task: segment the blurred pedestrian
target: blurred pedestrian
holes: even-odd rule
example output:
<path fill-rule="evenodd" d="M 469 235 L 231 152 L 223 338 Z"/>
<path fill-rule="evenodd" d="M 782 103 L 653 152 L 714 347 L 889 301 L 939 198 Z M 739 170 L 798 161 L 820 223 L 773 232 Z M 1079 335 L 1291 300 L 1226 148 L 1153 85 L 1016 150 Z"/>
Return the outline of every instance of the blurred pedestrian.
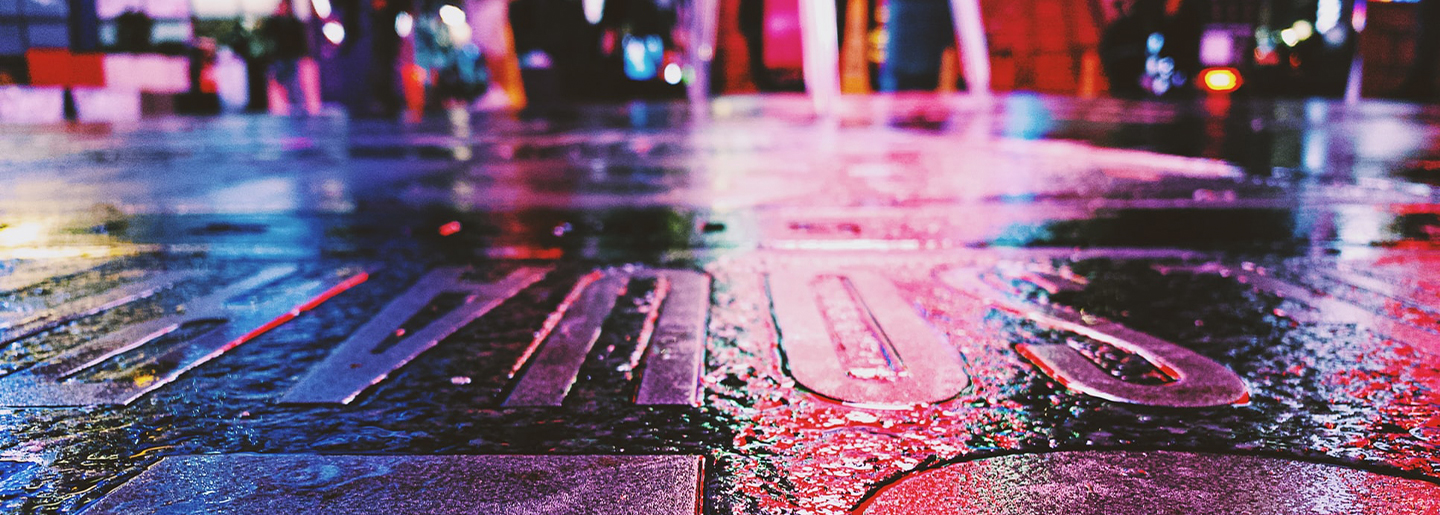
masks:
<path fill-rule="evenodd" d="M 221 43 L 227 46 L 244 62 L 246 83 L 246 103 L 245 110 L 251 112 L 268 112 L 267 83 L 268 62 L 267 57 L 269 50 L 266 46 L 268 42 L 257 32 L 258 27 L 247 27 L 238 20 L 230 22 L 227 28 L 221 32 Z"/>
<path fill-rule="evenodd" d="M 1420 0 L 1418 7 L 1418 36 L 1415 41 L 1414 59 L 1409 71 L 1398 92 L 1399 96 L 1406 99 L 1425 102 L 1434 101 L 1437 65 L 1440 65 L 1440 0 Z"/>
<path fill-rule="evenodd" d="M 270 71 L 273 79 L 284 89 L 286 100 L 292 113 L 305 109 L 305 97 L 300 79 L 299 68 L 300 60 L 309 55 L 309 43 L 304 22 L 295 16 L 290 0 L 282 0 L 274 14 L 263 21 L 260 28 L 261 37 L 267 41 L 271 58 Z"/>
<path fill-rule="evenodd" d="M 738 27 L 747 44 L 748 58 L 752 81 L 760 92 L 777 90 L 777 88 L 764 61 L 764 25 L 765 19 L 764 0 L 739 0 Z"/>
<path fill-rule="evenodd" d="M 404 101 L 401 91 L 400 58 L 402 49 L 406 46 L 405 39 L 413 28 L 413 19 L 409 13 L 412 4 L 406 0 L 380 0 L 372 3 L 370 30 L 372 47 L 367 85 L 370 89 L 370 100 L 359 114 L 367 116 L 376 115 L 393 119 L 402 112 Z"/>
<path fill-rule="evenodd" d="M 133 9 L 128 9 L 115 18 L 116 33 L 115 38 L 115 48 L 123 52 L 139 53 L 151 50 L 153 37 L 154 21 L 146 12 Z"/>
<path fill-rule="evenodd" d="M 1113 4 L 1118 16 L 1103 32 L 1099 45 L 1099 51 L 1103 68 L 1109 84 L 1109 90 L 1113 96 L 1123 98 L 1139 98 L 1148 91 L 1141 85 L 1142 78 L 1145 72 L 1147 31 L 1143 21 L 1122 1 L 1117 0 Z"/>

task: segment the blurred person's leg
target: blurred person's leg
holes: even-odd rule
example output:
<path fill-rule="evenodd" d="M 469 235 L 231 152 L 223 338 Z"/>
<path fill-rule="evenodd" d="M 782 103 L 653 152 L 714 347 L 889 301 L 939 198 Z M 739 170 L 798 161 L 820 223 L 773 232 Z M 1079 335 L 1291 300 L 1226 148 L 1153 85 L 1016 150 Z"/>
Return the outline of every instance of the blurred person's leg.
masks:
<path fill-rule="evenodd" d="M 867 59 L 867 37 L 869 26 L 870 12 L 868 0 L 846 0 L 842 5 L 846 9 L 840 14 L 843 21 L 841 35 L 841 82 L 842 92 L 848 94 L 871 93 L 871 80 L 869 63 Z"/>
<path fill-rule="evenodd" d="M 268 112 L 269 108 L 268 87 L 268 71 L 271 65 L 258 58 L 252 58 L 246 61 L 246 74 L 247 100 L 246 111 L 258 113 Z"/>
<path fill-rule="evenodd" d="M 751 78 L 757 90 L 764 92 L 774 90 L 775 86 L 764 63 L 764 0 L 740 0 L 738 19 L 738 28 L 746 42 L 746 47 Z"/>
<path fill-rule="evenodd" d="M 273 77 L 276 82 L 284 91 L 284 99 L 286 103 L 286 113 L 297 114 L 297 110 L 304 111 L 304 96 L 299 79 L 299 68 L 297 59 L 276 59 L 271 67 Z"/>
<path fill-rule="evenodd" d="M 1428 101 L 1435 97 L 1435 85 L 1437 66 L 1440 59 L 1440 0 L 1420 0 L 1418 7 L 1418 34 L 1415 44 L 1414 60 L 1410 71 L 1399 90 L 1400 96 L 1413 100 Z"/>
<path fill-rule="evenodd" d="M 471 15 L 469 19 L 475 36 L 475 43 L 480 47 L 491 78 L 491 93 L 486 96 L 493 99 L 504 99 L 507 108 L 518 109 L 525 107 L 526 100 L 513 33 L 510 25 L 509 2 L 505 0 L 467 0 L 466 9 Z M 501 107 L 497 105 L 487 105 L 487 107 Z"/>
<path fill-rule="evenodd" d="M 880 86 L 882 91 L 933 90 L 938 86 L 943 50 L 954 42 L 950 4 L 945 0 L 894 0 L 890 5 L 889 39 L 886 60 L 881 70 Z"/>
<path fill-rule="evenodd" d="M 399 85 L 398 62 L 402 42 L 396 28 L 396 17 L 403 11 L 392 7 L 371 12 L 372 47 L 370 73 L 371 112 L 366 114 L 380 115 L 387 118 L 396 116 L 402 111 L 403 101 Z"/>

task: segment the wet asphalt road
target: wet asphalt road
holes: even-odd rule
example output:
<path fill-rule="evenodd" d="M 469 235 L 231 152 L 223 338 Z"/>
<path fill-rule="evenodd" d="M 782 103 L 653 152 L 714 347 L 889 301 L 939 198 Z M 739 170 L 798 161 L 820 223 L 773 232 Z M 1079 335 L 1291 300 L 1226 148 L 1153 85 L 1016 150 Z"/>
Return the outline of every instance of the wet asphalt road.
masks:
<path fill-rule="evenodd" d="M 204 317 L 54 381 L 119 386 L 143 393 L 129 404 L 61 403 L 47 407 L 0 405 L 0 512 L 77 514 L 168 456 L 258 454 L 436 455 L 699 455 L 705 458 L 702 504 L 705 513 L 837 513 L 882 509 L 914 470 L 946 472 L 980 458 L 1071 451 L 1177 451 L 1274 458 L 1434 483 L 1440 466 L 1440 197 L 1434 190 L 1440 110 L 1403 104 L 1305 102 L 1149 104 L 1016 95 L 989 100 L 904 97 L 855 100 L 833 118 L 816 118 L 801 97 L 722 98 L 705 117 L 678 103 L 585 108 L 526 117 L 488 115 L 407 125 L 336 118 L 169 119 L 128 126 L 7 127 L 0 137 L 0 375 L 23 378 L 128 325 L 199 311 L 194 300 L 281 266 L 294 272 L 221 305 L 221 311 L 294 293 L 310 283 L 345 286 L 296 318 L 201 360 L 181 352 L 219 323 Z M 560 407 L 507 406 L 531 354 L 593 270 L 702 270 L 713 280 L 697 405 L 653 406 L 635 402 L 642 356 L 669 283 L 636 275 L 618 296 Z M 433 268 L 470 267 L 475 281 L 495 281 L 522 267 L 553 267 L 548 274 L 402 366 L 345 405 L 294 405 L 277 401 L 365 323 Z M 1114 382 L 1164 388 L 1187 377 L 1115 332 L 1097 336 L 1057 321 L 1068 313 L 1094 328 L 1112 322 L 1223 368 L 1243 385 L 1245 399 L 1191 408 L 1129 402 L 1104 382 L 1049 369 L 1024 348 L 1069 348 Z M 164 271 L 183 275 L 164 288 L 55 321 L 56 314 Z M 402 323 L 394 338 L 421 331 L 465 300 L 440 296 Z M 933 377 L 915 355 L 955 360 L 952 382 L 918 384 Z M 1373 513 L 1429 506 L 1398 497 L 1363 506 Z M 810 358 L 802 335 L 815 336 L 827 358 Z M 26 383 L 11 380 L 0 394 L 28 393 Z M 871 403 L 875 387 L 902 403 Z M 1155 470 L 1176 467 L 1169 454 L 1153 460 Z M 933 336 L 941 347 L 911 347 Z"/>

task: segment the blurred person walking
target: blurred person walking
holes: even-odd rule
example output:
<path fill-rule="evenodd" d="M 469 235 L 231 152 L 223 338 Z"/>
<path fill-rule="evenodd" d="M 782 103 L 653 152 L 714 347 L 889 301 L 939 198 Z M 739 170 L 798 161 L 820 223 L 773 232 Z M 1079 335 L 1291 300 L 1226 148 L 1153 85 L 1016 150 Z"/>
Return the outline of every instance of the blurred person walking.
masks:
<path fill-rule="evenodd" d="M 1440 67 L 1440 0 L 1421 0 L 1417 8 L 1418 12 L 1417 21 L 1418 34 L 1414 44 L 1414 59 L 1411 64 L 1406 77 L 1397 92 L 1397 96 L 1405 99 L 1422 102 L 1430 102 L 1435 100 L 1437 67 Z"/>
<path fill-rule="evenodd" d="M 309 43 L 304 22 L 295 16 L 290 0 L 282 0 L 273 15 L 263 20 L 259 31 L 261 38 L 266 41 L 271 52 L 270 70 L 272 77 L 285 92 L 285 97 L 289 113 L 305 112 L 305 96 L 300 80 L 299 65 L 301 60 L 309 55 Z"/>
<path fill-rule="evenodd" d="M 1163 2 L 1144 2 L 1139 1 L 1128 3 L 1122 0 L 1117 0 L 1113 4 L 1117 17 L 1103 30 L 1099 44 L 1099 52 L 1111 95 L 1121 98 L 1142 98 L 1150 92 L 1143 84 L 1146 70 L 1147 49 L 1146 45 L 1149 35 L 1159 29 L 1157 17 L 1163 18 L 1163 11 L 1156 12 L 1157 8 L 1163 9 Z"/>

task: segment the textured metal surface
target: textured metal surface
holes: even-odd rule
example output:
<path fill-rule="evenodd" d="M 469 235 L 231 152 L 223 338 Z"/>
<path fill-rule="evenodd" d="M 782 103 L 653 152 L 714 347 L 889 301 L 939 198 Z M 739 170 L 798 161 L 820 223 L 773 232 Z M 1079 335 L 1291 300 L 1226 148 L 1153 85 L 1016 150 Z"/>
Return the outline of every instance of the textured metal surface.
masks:
<path fill-rule="evenodd" d="M 56 262 L 45 260 L 36 261 L 32 260 L 24 261 L 0 275 L 0 293 L 28 288 L 47 280 L 74 274 L 102 265 L 105 260 L 84 259 L 80 260 L 67 260 Z"/>
<path fill-rule="evenodd" d="M 1229 277 L 1258 289 L 1297 303 L 1299 308 L 1285 311 L 1286 316 L 1308 323 L 1367 323 L 1375 318 L 1373 313 L 1342 298 L 1318 292 L 1305 286 L 1296 284 L 1261 272 L 1235 267 L 1213 264 L 1182 270 L 1200 273 L 1208 273 Z"/>
<path fill-rule="evenodd" d="M 605 514 L 696 515 L 703 457 L 678 455 L 664 456 L 404 456 L 230 455 L 169 457 L 165 459 L 83 512 L 87 515 L 204 514 L 262 515 L 288 513 L 363 514 L 433 514 L 600 515 Z"/>
<path fill-rule="evenodd" d="M 0 492 L 8 493 L 21 491 L 33 481 L 41 466 L 34 463 L 19 461 L 21 462 L 0 459 Z M 0 512 L 10 513 L 19 512 L 23 499 L 12 494 L 8 495 L 0 495 Z"/>
<path fill-rule="evenodd" d="M 710 303 L 710 278 L 702 273 L 679 270 L 664 270 L 653 273 L 667 281 L 668 289 L 645 353 L 643 373 L 635 402 L 642 405 L 695 405 L 699 403 L 699 392 Z"/>
<path fill-rule="evenodd" d="M 37 307 L 26 310 L 16 310 L 0 314 L 0 343 L 6 343 L 47 330 L 76 319 L 96 314 L 146 297 L 179 281 L 197 277 L 197 272 L 159 272 L 95 295 L 72 300 L 53 307 Z"/>
<path fill-rule="evenodd" d="M 348 404 L 365 390 L 463 327 L 512 297 L 521 290 L 539 280 L 549 271 L 545 268 L 525 267 L 513 272 L 498 282 L 491 284 L 469 282 L 464 279 L 466 268 L 448 268 L 432 271 L 387 305 L 341 344 L 336 350 L 282 397 L 282 403 L 325 403 Z M 468 293 L 465 303 L 388 347 L 381 350 L 380 344 L 397 332 L 403 324 L 444 293 Z"/>
<path fill-rule="evenodd" d="M 1172 380 L 1165 384 L 1151 385 L 1130 383 L 1111 376 L 1070 346 L 1062 344 L 1040 345 L 1021 343 L 1016 346 L 1016 351 L 1033 362 L 1043 371 L 1069 388 L 1086 394 L 1113 401 L 1168 407 L 1196 407 L 1219 406 L 1246 402 L 1250 396 L 1243 381 L 1231 371 L 1209 359 L 1176 344 L 1105 319 L 1060 308 L 1016 300 L 986 283 L 976 268 L 955 268 L 939 273 L 941 279 L 953 287 L 973 294 L 1048 328 L 1075 333 L 1140 355 Z"/>
<path fill-rule="evenodd" d="M 868 271 L 808 269 L 794 266 L 767 274 L 776 319 L 789 370 L 801 384 L 822 395 L 852 404 L 896 407 L 942 401 L 956 395 L 970 383 L 955 349 L 930 326 L 886 279 Z M 817 283 L 828 278 L 839 288 L 832 295 L 818 292 Z M 831 309 L 829 303 L 840 303 Z"/>
<path fill-rule="evenodd" d="M 1436 291 L 1433 277 L 1421 277 L 1411 278 L 1391 276 L 1378 277 L 1349 267 L 1336 267 L 1332 269 L 1319 271 L 1325 276 L 1335 281 L 1373 292 L 1418 308 L 1431 310 L 1440 308 L 1440 295 Z"/>
<path fill-rule="evenodd" d="M 1266 457 L 1177 452 L 1085 451 L 997 457 L 955 464 L 912 474 L 884 488 L 855 513 L 869 515 L 912 514 L 978 515 L 1105 514 L 1125 515 L 1188 514 L 1304 515 L 1326 513 L 1422 514 L 1440 512 L 1440 485 L 1335 466 Z"/>
<path fill-rule="evenodd" d="M 15 488 L 27 483 L 39 466 L 35 463 L 0 460 L 0 486 Z"/>
<path fill-rule="evenodd" d="M 614 308 L 619 295 L 629 282 L 628 275 L 615 271 L 600 271 L 593 274 L 576 286 L 576 291 L 552 317 L 561 317 L 534 353 L 525 357 L 517 368 L 522 372 L 513 389 L 503 404 L 508 407 L 541 406 L 560 406 L 574 383 L 592 347 L 599 336 L 604 322 Z"/>
<path fill-rule="evenodd" d="M 1281 311 L 1289 318 L 1312 324 L 1351 324 L 1404 341 L 1432 354 L 1440 352 L 1440 334 L 1435 326 L 1412 320 L 1407 316 L 1396 316 L 1388 312 L 1393 309 L 1377 309 L 1358 304 L 1339 292 L 1324 292 L 1270 275 L 1261 270 L 1247 270 L 1243 267 L 1230 267 L 1219 265 L 1208 265 L 1180 270 L 1231 277 L 1254 288 L 1280 297 L 1294 303 L 1293 308 Z M 1393 285 L 1374 291 L 1379 286 L 1366 278 L 1327 267 L 1319 273 L 1349 288 L 1363 288 L 1369 286 L 1372 293 L 1393 297 L 1398 295 Z M 1407 295 L 1399 300 L 1430 310 L 1437 309 L 1435 305 L 1412 299 Z"/>
<path fill-rule="evenodd" d="M 358 276 L 338 285 L 313 282 L 295 287 L 265 299 L 246 304 L 231 304 L 234 299 L 293 274 L 295 267 L 279 266 L 265 269 L 254 276 L 224 287 L 214 293 L 190 302 L 182 314 L 162 317 L 118 329 L 102 337 L 70 349 L 45 363 L 0 378 L 0 406 L 20 407 L 87 406 L 106 404 L 129 404 L 144 395 L 173 381 L 187 371 L 291 319 L 363 278 Z M 145 374 L 131 380 L 85 382 L 72 379 L 77 374 L 181 329 L 189 323 L 219 321 L 219 326 L 192 337 L 187 342 L 146 359 L 141 364 L 153 364 L 163 368 L 160 376 Z"/>

